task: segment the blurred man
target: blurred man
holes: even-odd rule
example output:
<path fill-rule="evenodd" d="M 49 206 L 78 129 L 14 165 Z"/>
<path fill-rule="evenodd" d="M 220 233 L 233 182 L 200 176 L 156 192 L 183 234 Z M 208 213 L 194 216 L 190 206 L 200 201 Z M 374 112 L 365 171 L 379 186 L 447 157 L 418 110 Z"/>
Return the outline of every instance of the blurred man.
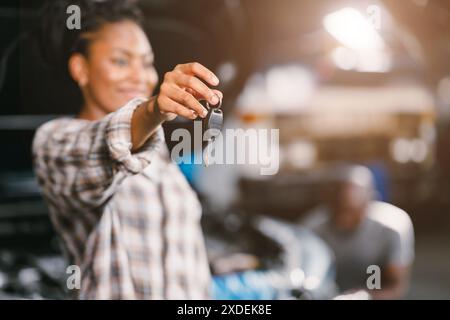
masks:
<path fill-rule="evenodd" d="M 342 292 L 348 293 L 364 290 L 374 299 L 398 299 L 403 297 L 408 287 L 410 270 L 414 257 L 414 233 L 412 223 L 406 212 L 392 205 L 374 200 L 374 194 L 373 177 L 369 169 L 361 166 L 342 166 L 331 171 L 329 182 L 325 188 L 325 205 L 317 208 L 307 215 L 304 224 L 318 234 L 334 251 L 336 258 L 337 284 Z"/>

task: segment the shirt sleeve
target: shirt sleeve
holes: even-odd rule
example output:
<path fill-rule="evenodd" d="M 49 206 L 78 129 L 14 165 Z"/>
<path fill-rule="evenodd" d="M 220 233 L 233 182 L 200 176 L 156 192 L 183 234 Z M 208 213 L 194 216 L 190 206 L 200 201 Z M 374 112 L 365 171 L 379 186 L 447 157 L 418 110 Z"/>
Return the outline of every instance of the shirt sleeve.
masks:
<path fill-rule="evenodd" d="M 137 152 L 132 153 L 131 130 L 131 120 L 134 110 L 145 100 L 139 99 L 134 99 L 118 110 L 97 121 L 89 121 L 69 119 L 62 120 L 58 119 L 43 125 L 37 131 L 33 143 L 33 159 L 36 175 L 46 197 L 51 200 L 57 201 L 58 197 L 63 197 L 75 206 L 97 207 L 103 205 L 114 193 L 122 181 L 127 177 L 142 172 L 146 166 L 150 164 L 153 156 L 164 142 L 164 135 L 161 127 L 153 134 Z"/>
<path fill-rule="evenodd" d="M 414 245 L 414 233 L 412 224 L 409 219 L 408 221 L 405 220 L 402 224 L 401 228 L 389 229 L 389 234 L 386 238 L 388 239 L 387 260 L 387 265 L 393 265 L 406 267 L 412 264 L 414 259 L 415 254 Z"/>

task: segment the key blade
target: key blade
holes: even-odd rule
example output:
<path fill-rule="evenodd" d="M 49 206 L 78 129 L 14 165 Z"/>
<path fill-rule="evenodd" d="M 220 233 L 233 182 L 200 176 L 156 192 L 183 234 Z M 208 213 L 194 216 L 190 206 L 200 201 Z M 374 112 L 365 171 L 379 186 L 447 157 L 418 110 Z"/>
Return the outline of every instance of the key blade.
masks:
<path fill-rule="evenodd" d="M 208 142 L 203 152 L 203 154 L 204 166 L 207 167 L 210 165 L 210 156 L 213 150 L 213 145 L 215 141 L 215 136 L 213 136 Z"/>

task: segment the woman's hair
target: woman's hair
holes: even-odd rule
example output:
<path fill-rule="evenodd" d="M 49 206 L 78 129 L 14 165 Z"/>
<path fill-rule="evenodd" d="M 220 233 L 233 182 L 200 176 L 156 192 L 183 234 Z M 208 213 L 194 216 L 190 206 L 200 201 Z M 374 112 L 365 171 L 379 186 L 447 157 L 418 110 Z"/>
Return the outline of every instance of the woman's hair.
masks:
<path fill-rule="evenodd" d="M 91 38 L 86 35 L 97 31 L 107 24 L 125 21 L 132 21 L 141 26 L 142 26 L 142 14 L 136 3 L 136 0 L 51 0 L 46 3 L 42 12 L 41 22 L 39 31 L 40 49 L 42 57 L 48 68 L 53 72 L 55 77 L 68 85 L 76 86 L 69 73 L 68 68 L 68 60 L 72 54 L 77 53 L 88 55 L 88 50 Z M 67 22 L 72 13 L 67 13 L 67 7 L 75 5 L 80 8 L 81 17 L 80 22 L 81 29 L 68 29 Z"/>

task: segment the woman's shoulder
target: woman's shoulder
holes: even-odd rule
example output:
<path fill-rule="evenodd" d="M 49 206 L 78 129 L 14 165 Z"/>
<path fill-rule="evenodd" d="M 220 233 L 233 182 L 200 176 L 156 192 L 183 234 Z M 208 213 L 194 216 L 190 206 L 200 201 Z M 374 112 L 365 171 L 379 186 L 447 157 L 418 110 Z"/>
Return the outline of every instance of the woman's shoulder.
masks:
<path fill-rule="evenodd" d="M 86 120 L 79 119 L 72 117 L 61 117 L 49 121 L 44 123 L 38 127 L 35 133 L 34 139 L 34 143 L 33 143 L 36 147 L 42 145 L 42 143 L 50 141 L 49 140 L 50 137 L 52 141 L 58 141 L 62 139 L 64 140 L 71 136 L 75 133 L 79 132 L 81 128 L 89 122 Z"/>
<path fill-rule="evenodd" d="M 62 133 L 77 131 L 89 121 L 85 120 L 79 119 L 72 117 L 61 117 L 46 122 L 37 128 L 36 133 L 43 133 L 47 134 Z"/>
<path fill-rule="evenodd" d="M 79 127 L 89 121 L 87 120 L 79 119 L 74 117 L 66 116 L 65 117 L 61 117 L 53 119 L 44 123 L 37 128 L 37 132 L 44 131 L 54 131 L 56 130 L 61 131 L 72 130 Z"/>

